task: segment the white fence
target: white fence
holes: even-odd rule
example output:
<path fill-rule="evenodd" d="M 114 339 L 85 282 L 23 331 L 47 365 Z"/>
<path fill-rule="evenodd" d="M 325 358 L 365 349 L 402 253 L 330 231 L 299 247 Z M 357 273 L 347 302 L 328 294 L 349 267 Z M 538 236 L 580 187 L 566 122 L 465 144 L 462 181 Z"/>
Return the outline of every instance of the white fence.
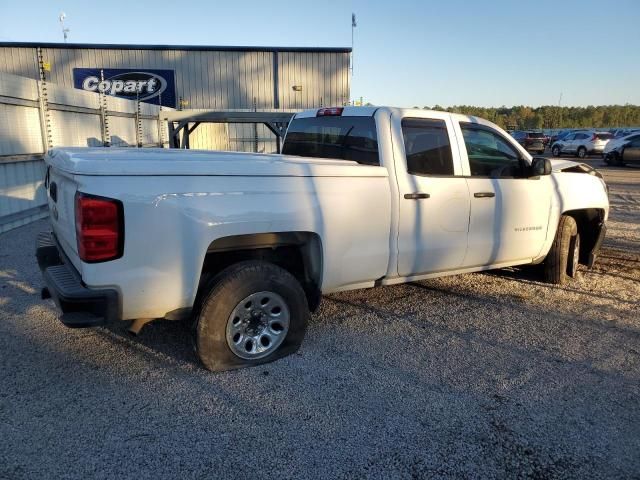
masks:
<path fill-rule="evenodd" d="M 59 146 L 127 146 L 136 147 L 165 146 L 168 138 L 166 127 L 157 119 L 161 107 L 58 86 L 0 72 L 0 233 L 46 216 L 46 194 L 43 187 L 44 170 L 43 155 L 48 148 Z M 211 144 L 206 137 L 200 140 L 203 149 Z"/>

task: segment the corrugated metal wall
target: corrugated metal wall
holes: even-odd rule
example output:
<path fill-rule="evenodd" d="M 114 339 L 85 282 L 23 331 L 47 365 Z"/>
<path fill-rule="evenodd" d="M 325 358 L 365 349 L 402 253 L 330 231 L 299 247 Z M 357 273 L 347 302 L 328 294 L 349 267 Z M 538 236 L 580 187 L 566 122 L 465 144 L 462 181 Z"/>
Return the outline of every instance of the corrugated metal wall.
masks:
<path fill-rule="evenodd" d="M 252 51 L 248 49 L 240 51 L 178 49 L 166 50 L 156 49 L 74 48 L 42 47 L 43 60 L 50 65 L 51 71 L 47 73 L 48 80 L 61 86 L 73 87 L 73 68 L 117 68 L 170 69 L 175 71 L 176 97 L 185 100 L 185 109 L 301 109 L 332 105 L 342 105 L 349 101 L 350 80 L 348 51 L 304 51 L 280 49 L 269 51 Z M 201 125 L 195 132 L 190 148 L 256 151 L 271 152 L 276 148 L 275 139 L 271 132 L 261 125 L 229 125 L 225 126 Z M 36 48 L 0 46 L 0 71 L 37 79 L 38 73 Z M 119 135 L 124 143 L 130 137 L 130 132 Z M 293 91 L 293 85 L 302 87 L 302 91 Z"/>
<path fill-rule="evenodd" d="M 185 109 L 225 109 L 292 110 L 331 105 L 341 105 L 348 102 L 350 85 L 349 52 L 344 49 L 304 49 L 198 48 L 79 48 L 68 45 L 43 45 L 41 49 L 43 60 L 51 68 L 46 74 L 48 100 L 50 104 L 67 105 L 73 108 L 53 108 L 49 110 L 50 140 L 54 146 L 102 146 L 102 129 L 99 95 L 74 89 L 73 68 L 106 68 L 170 69 L 175 71 L 176 97 L 185 100 Z M 38 86 L 38 45 L 33 44 L 18 46 L 2 42 L 0 46 L 0 232 L 28 222 L 41 216 L 46 200 L 42 187 L 43 163 L 37 159 L 23 158 L 15 162 L 8 156 L 42 155 L 44 148 Z M 191 136 L 191 148 L 268 152 L 276 151 L 275 137 L 264 125 L 238 124 L 201 124 Z M 135 102 L 107 96 L 108 125 L 112 146 L 136 146 L 136 122 L 131 117 L 136 111 Z M 140 121 L 143 147 L 166 143 L 168 136 L 166 126 L 146 117 Z M 157 115 L 158 107 L 142 103 L 140 113 L 147 116 Z M 293 91 L 294 86 L 302 87 L 300 91 Z"/>
<path fill-rule="evenodd" d="M 271 109 L 275 108 L 298 109 L 317 107 L 321 103 L 325 105 L 341 105 L 349 100 L 349 52 L 254 51 L 197 51 L 191 50 L 52 48 L 45 48 L 41 49 L 44 61 L 50 64 L 51 71 L 47 73 L 48 80 L 61 86 L 73 87 L 73 68 L 118 68 L 171 69 L 175 70 L 177 96 L 188 101 L 187 108 L 199 109 L 241 109 L 246 108 Z M 36 48 L 0 46 L 0 71 L 38 80 L 37 53 Z M 278 89 L 276 102 L 274 70 L 277 64 Z M 293 91 L 293 85 L 300 85 L 304 88 L 299 92 Z"/>
<path fill-rule="evenodd" d="M 0 233 L 46 215 L 46 196 L 42 185 L 44 176 L 44 164 L 42 160 L 46 143 L 42 131 L 48 131 L 50 143 L 54 146 L 103 146 L 103 114 L 100 108 L 100 95 L 51 84 L 47 84 L 48 114 L 43 114 L 44 103 L 40 98 L 40 92 L 44 90 L 37 81 L 0 72 Z M 107 98 L 107 120 L 110 128 L 111 142 L 113 146 L 137 146 L 137 121 L 139 120 L 143 146 L 159 146 L 167 141 L 166 125 L 158 121 L 159 107 L 154 105 L 141 104 L 138 116 L 135 101 Z M 205 133 L 203 142 L 209 141 Z"/>

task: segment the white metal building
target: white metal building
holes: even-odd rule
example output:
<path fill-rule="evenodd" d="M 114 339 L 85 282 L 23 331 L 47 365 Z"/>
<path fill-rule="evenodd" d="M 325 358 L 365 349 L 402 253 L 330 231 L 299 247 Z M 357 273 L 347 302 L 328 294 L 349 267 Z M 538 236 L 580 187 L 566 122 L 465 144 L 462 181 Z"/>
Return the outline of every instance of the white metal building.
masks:
<path fill-rule="evenodd" d="M 100 145 L 155 146 L 167 144 L 165 127 L 158 122 L 159 111 L 169 109 L 199 109 L 265 111 L 281 110 L 286 111 L 348 103 L 350 95 L 350 48 L 238 47 L 140 45 L 110 45 L 0 42 L 0 232 L 43 216 L 46 198 L 41 185 L 43 153 L 52 146 L 95 146 Z M 198 127 L 190 143 L 190 148 L 272 152 L 276 150 L 275 136 L 263 124 L 208 124 Z"/>

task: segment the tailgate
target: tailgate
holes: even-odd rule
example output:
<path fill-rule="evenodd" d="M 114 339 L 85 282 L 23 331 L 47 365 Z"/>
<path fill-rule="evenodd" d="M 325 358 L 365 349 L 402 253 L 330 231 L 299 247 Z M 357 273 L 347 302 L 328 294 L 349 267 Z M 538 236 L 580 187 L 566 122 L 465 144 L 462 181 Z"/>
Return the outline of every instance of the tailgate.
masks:
<path fill-rule="evenodd" d="M 75 222 L 75 196 L 77 189 L 77 185 L 72 175 L 66 172 L 60 170 L 53 165 L 48 164 L 47 167 L 47 179 L 45 183 L 47 187 L 47 198 L 48 202 L 50 219 L 53 231 L 58 241 L 64 252 L 79 272 L 80 272 L 81 263 L 77 254 L 77 248 Z"/>

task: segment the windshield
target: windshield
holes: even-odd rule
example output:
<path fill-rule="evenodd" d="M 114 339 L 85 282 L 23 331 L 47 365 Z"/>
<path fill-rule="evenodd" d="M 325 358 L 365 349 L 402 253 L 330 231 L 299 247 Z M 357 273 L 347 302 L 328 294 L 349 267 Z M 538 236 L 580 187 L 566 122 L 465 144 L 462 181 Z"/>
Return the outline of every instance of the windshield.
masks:
<path fill-rule="evenodd" d="M 613 138 L 613 135 L 610 133 L 596 133 L 595 136 L 597 139 L 602 140 L 609 140 Z"/>

